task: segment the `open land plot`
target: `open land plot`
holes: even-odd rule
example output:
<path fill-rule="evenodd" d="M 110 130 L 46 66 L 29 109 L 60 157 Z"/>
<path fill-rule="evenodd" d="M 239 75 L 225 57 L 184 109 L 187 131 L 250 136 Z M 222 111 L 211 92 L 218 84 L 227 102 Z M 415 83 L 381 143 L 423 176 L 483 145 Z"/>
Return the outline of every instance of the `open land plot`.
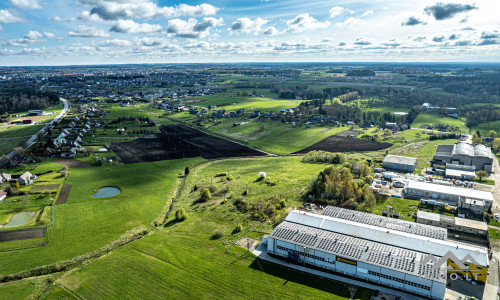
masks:
<path fill-rule="evenodd" d="M 70 193 L 72 185 L 64 185 L 61 189 L 55 204 L 58 205 L 66 203 Z"/>
<path fill-rule="evenodd" d="M 0 252 L 0 261 L 9 261 L 9 264 L 0 264 L 0 274 L 13 273 L 32 268 L 62 261 L 96 250 L 119 238 L 127 231 L 140 226 L 149 226 L 156 218 L 173 195 L 169 195 L 178 181 L 177 176 L 184 168 L 201 159 L 185 159 L 141 164 L 105 166 L 101 167 L 72 169 L 64 184 L 72 184 L 72 191 L 66 204 L 54 206 L 54 225 L 49 229 L 48 234 L 50 238 L 47 246 L 28 249 L 21 251 Z M 121 194 L 109 199 L 97 199 L 92 197 L 96 189 L 103 186 L 116 186 L 121 190 Z"/>
<path fill-rule="evenodd" d="M 372 151 L 376 151 L 386 149 L 391 147 L 393 145 L 390 143 L 380 143 L 358 138 L 349 138 L 341 136 L 331 136 L 323 140 L 306 148 L 292 154 L 304 154 L 309 152 L 317 150 L 331 152 L 349 152 Z"/>
<path fill-rule="evenodd" d="M 226 248 L 243 235 L 231 233 L 237 223 L 243 224 L 244 228 L 251 228 L 265 232 L 272 230 L 272 222 L 257 221 L 234 209 L 233 200 L 246 189 L 250 192 L 242 198 L 250 204 L 275 196 L 286 200 L 287 206 L 279 212 L 286 215 L 288 209 L 299 206 L 300 197 L 311 178 L 324 168 L 324 164 L 305 164 L 297 157 L 267 157 L 259 158 L 225 159 L 204 164 L 192 169 L 173 209 L 184 207 L 190 217 L 182 223 L 173 222 L 173 213 L 164 229 L 121 248 L 88 264 L 60 278 L 57 282 L 82 298 L 131 298 L 138 294 L 145 299 L 168 297 L 177 298 L 267 298 L 272 294 L 276 297 L 342 299 L 349 298 L 348 289 L 342 284 L 297 272 L 278 266 L 257 261 L 253 255 L 242 257 L 226 253 Z M 211 199 L 205 203 L 193 204 L 199 198 L 199 191 L 193 191 L 194 185 L 204 185 L 210 183 L 218 187 Z M 272 179 L 278 182 L 273 187 L 257 180 L 259 171 L 264 171 Z M 370 299 L 371 291 L 360 288 L 353 299 Z M 227 171 L 234 179 L 229 182 L 214 174 Z M 236 197 L 223 202 L 225 187 L 229 187 L 226 199 L 232 194 Z M 221 231 L 223 236 L 219 239 L 211 238 L 216 231 Z M 255 285 L 257 281 L 265 284 Z"/>
<path fill-rule="evenodd" d="M 0 231 L 0 242 L 5 242 L 21 240 L 27 239 L 42 238 L 45 236 L 45 228 L 31 228 L 31 229 L 9 230 L 4 230 Z"/>
<path fill-rule="evenodd" d="M 112 143 L 110 147 L 113 151 L 119 155 L 123 162 L 128 164 L 133 163 L 145 162 L 201 156 L 208 159 L 226 157 L 251 156 L 261 156 L 267 154 L 250 148 L 218 137 L 212 136 L 195 129 L 179 125 L 168 125 L 161 128 L 163 134 L 150 135 L 146 135 L 139 139 L 131 142 L 121 143 Z"/>
<path fill-rule="evenodd" d="M 266 151 L 280 155 L 286 155 L 309 146 L 325 138 L 341 131 L 345 130 L 345 127 L 334 127 L 312 126 L 308 129 L 305 125 L 300 126 L 291 124 L 262 121 L 264 122 L 254 120 L 239 126 L 233 126 L 233 122 L 240 122 L 240 120 L 224 120 L 219 124 L 206 129 L 211 132 L 244 142 L 253 147 Z"/>
<path fill-rule="evenodd" d="M 412 124 L 412 127 L 417 128 L 423 125 L 428 125 L 432 124 L 436 125 L 439 124 L 448 125 L 453 127 L 460 126 L 460 132 L 464 133 L 468 133 L 468 129 L 465 125 L 464 119 L 460 118 L 457 119 L 449 117 L 431 113 L 420 113 L 417 117 Z"/>
<path fill-rule="evenodd" d="M 52 162 L 56 163 L 73 168 L 88 167 L 92 167 L 93 165 L 89 163 L 79 160 L 75 159 L 57 158 L 58 159 L 53 159 Z"/>
<path fill-rule="evenodd" d="M 490 130 L 493 130 L 497 132 L 497 133 L 500 132 L 500 121 L 495 121 L 493 122 L 483 123 L 474 128 L 475 130 L 479 130 L 482 135 L 487 135 Z"/>

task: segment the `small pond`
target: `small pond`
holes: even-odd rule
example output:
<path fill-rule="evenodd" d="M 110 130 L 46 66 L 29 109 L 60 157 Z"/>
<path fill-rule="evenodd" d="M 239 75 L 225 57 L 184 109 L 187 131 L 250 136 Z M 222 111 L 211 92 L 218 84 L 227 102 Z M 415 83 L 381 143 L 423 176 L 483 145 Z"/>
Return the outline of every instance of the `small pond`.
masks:
<path fill-rule="evenodd" d="M 12 216 L 10 220 L 7 224 L 3 225 L 4 229 L 6 227 L 14 227 L 21 226 L 25 224 L 29 221 L 35 216 L 36 212 L 21 212 L 23 213 L 14 214 L 16 215 Z"/>
<path fill-rule="evenodd" d="M 105 198 L 115 196 L 119 194 L 120 194 L 121 190 L 115 187 L 102 187 L 104 188 L 100 188 L 92 197 L 97 198 Z"/>

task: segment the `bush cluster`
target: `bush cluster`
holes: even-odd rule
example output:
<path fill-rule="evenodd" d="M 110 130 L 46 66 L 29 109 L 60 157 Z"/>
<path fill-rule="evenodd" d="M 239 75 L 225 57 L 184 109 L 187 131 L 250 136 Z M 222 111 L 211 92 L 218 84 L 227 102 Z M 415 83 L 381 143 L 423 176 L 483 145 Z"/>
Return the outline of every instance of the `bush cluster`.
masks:
<path fill-rule="evenodd" d="M 335 164 L 341 164 L 345 162 L 346 162 L 346 155 L 342 153 L 334 153 L 322 151 L 312 151 L 307 153 L 307 154 L 303 156 L 303 161 L 306 162 L 323 162 Z"/>

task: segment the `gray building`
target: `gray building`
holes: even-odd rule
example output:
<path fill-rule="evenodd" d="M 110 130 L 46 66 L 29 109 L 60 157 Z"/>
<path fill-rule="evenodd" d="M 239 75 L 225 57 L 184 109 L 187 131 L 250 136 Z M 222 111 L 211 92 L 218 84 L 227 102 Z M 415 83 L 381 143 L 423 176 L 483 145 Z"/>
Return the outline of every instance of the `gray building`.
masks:
<path fill-rule="evenodd" d="M 456 165 L 473 166 L 475 171 L 479 170 L 483 170 L 491 173 L 492 171 L 493 155 L 490 148 L 484 145 L 478 144 L 479 145 L 474 145 L 464 142 L 459 142 L 453 145 L 438 145 L 433 159 L 433 163 L 446 165 L 448 163 Z"/>
<path fill-rule="evenodd" d="M 415 199 L 422 200 L 428 199 L 434 202 L 440 202 L 454 206 L 461 207 L 460 205 L 463 203 L 471 202 L 471 200 L 476 200 L 476 203 L 484 203 L 484 211 L 488 211 L 491 207 L 493 202 L 493 194 L 489 192 L 443 185 L 435 184 L 424 182 L 410 181 L 409 180 L 406 184 L 404 191 L 405 197 Z M 469 199 L 469 201 L 465 200 Z"/>
<path fill-rule="evenodd" d="M 479 235 L 483 237 L 488 237 L 488 227 L 486 222 L 484 222 L 468 219 L 456 217 L 449 216 L 433 213 L 422 211 L 419 210 L 417 214 L 417 223 L 441 227 L 450 230 L 458 232 L 466 233 L 474 235 Z"/>
<path fill-rule="evenodd" d="M 408 172 L 412 173 L 415 169 L 417 165 L 418 159 L 416 158 L 399 156 L 391 155 L 386 155 L 383 161 L 383 168 L 393 170 Z"/>

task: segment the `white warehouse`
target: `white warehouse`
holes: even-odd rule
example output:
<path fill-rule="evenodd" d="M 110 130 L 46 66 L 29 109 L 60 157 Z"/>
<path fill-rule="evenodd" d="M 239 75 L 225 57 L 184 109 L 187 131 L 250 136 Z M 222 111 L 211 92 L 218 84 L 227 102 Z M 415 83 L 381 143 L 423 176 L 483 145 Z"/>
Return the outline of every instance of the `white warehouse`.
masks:
<path fill-rule="evenodd" d="M 342 218 L 321 215 L 294 210 L 287 217 L 284 222 L 277 226 L 270 235 L 264 238 L 267 245 L 268 254 L 277 256 L 303 264 L 312 266 L 394 288 L 429 298 L 438 299 L 443 299 L 445 294 L 447 275 L 446 264 L 434 270 L 432 262 L 422 263 L 429 253 L 437 257 L 443 257 L 450 251 L 460 259 L 468 256 L 474 258 L 481 267 L 488 268 L 489 264 L 486 248 L 468 246 L 447 241 L 445 236 L 438 233 L 443 229 L 430 226 L 415 225 L 419 230 L 408 230 L 389 229 L 395 226 L 410 226 L 403 222 L 399 224 L 382 220 L 383 224 L 375 224 L 371 225 L 364 215 L 355 212 L 350 215 L 341 211 L 330 211 L 336 214 L 343 214 Z M 429 237 L 437 233 L 436 238 Z M 351 220 L 351 216 L 358 221 Z"/>

